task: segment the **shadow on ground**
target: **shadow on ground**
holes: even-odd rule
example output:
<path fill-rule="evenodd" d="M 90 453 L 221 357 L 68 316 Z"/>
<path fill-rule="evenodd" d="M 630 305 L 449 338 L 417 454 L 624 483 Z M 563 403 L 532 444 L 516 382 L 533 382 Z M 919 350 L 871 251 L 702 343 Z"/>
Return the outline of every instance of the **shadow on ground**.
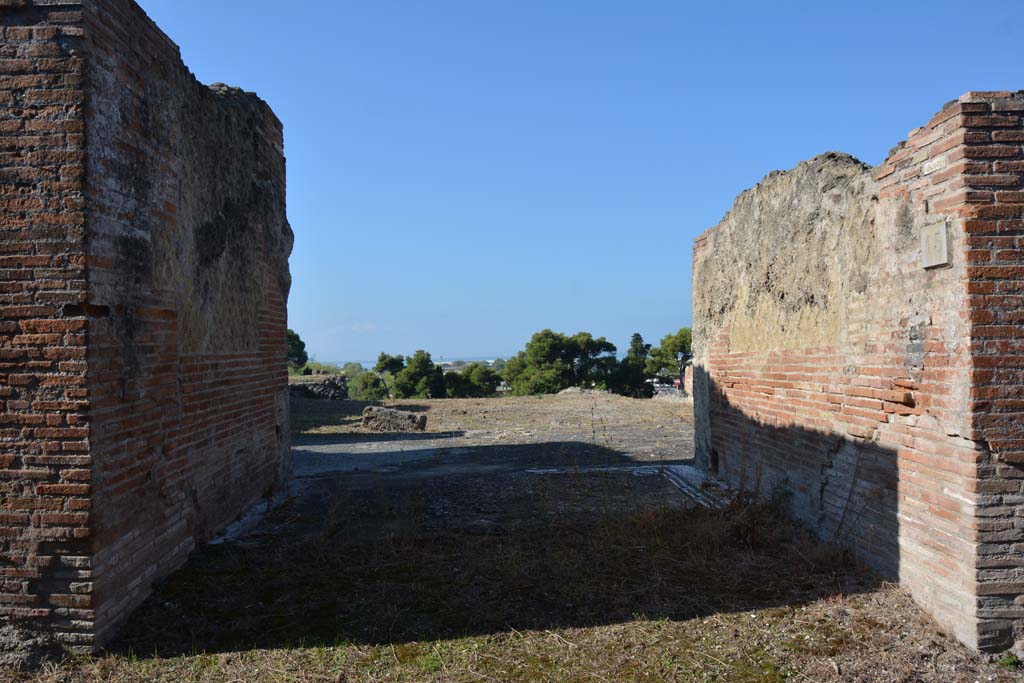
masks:
<path fill-rule="evenodd" d="M 356 443 L 428 441 L 464 437 L 466 432 L 462 430 L 453 430 L 440 432 L 417 432 L 403 433 L 381 432 L 359 432 L 314 434 L 300 434 L 293 437 L 293 445 L 300 446 L 337 444 L 342 445 L 350 445 Z"/>
<path fill-rule="evenodd" d="M 773 606 L 801 604 L 834 594 L 872 590 L 878 583 L 855 568 L 843 552 L 816 544 L 766 506 L 740 504 L 718 511 L 688 508 L 680 494 L 658 475 L 637 476 L 626 471 L 536 474 L 525 467 L 633 463 L 613 449 L 582 443 L 539 443 L 523 445 L 478 447 L 454 460 L 444 456 L 404 465 L 386 474 L 363 472 L 310 479 L 308 494 L 277 511 L 267 523 L 279 531 L 244 542 L 200 548 L 186 567 L 169 579 L 135 615 L 114 649 L 144 657 L 316 645 L 401 643 L 520 630 L 592 626 L 630 621 L 638 617 L 680 619 Z"/>

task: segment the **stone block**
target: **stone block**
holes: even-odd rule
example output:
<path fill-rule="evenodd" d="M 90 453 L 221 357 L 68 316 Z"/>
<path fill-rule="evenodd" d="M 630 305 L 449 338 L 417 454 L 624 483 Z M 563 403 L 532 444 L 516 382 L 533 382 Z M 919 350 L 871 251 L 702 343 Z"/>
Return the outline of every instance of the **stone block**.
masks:
<path fill-rule="evenodd" d="M 427 421 L 426 415 L 411 412 L 373 406 L 369 406 L 363 410 L 361 425 L 365 428 L 383 432 L 425 432 Z"/>

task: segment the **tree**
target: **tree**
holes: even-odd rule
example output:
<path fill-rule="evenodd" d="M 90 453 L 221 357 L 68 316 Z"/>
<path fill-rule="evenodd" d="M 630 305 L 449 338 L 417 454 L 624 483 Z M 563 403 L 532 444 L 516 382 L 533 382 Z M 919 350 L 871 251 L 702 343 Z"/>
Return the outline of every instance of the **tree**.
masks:
<path fill-rule="evenodd" d="M 449 398 L 484 398 L 494 394 L 501 378 L 490 368 L 480 363 L 470 363 L 458 372 L 447 372 L 444 376 L 445 380 L 446 394 Z"/>
<path fill-rule="evenodd" d="M 555 393 L 571 386 L 606 386 L 618 363 L 615 357 L 616 347 L 603 337 L 595 338 L 588 332 L 579 332 L 571 337 L 546 329 L 533 335 L 523 351 L 507 361 L 502 372 L 502 376 L 516 395 Z"/>
<path fill-rule="evenodd" d="M 391 355 L 381 352 L 378 357 L 377 362 L 373 370 L 378 373 L 388 373 L 392 375 L 396 375 L 404 369 L 405 365 L 405 361 L 401 355 Z"/>
<path fill-rule="evenodd" d="M 682 380 L 685 367 L 692 357 L 692 334 L 690 328 L 682 327 L 675 333 L 664 336 L 658 347 L 653 348 L 650 353 L 646 365 L 646 374 L 652 377 L 673 375 Z"/>
<path fill-rule="evenodd" d="M 290 366 L 296 369 L 301 367 L 308 362 L 308 355 L 306 351 L 305 344 L 296 332 L 289 328 L 286 333 L 287 341 L 287 361 Z"/>
<path fill-rule="evenodd" d="M 517 355 L 513 356 L 507 361 L 500 374 L 503 379 L 512 389 L 526 371 L 525 351 L 520 351 Z"/>
<path fill-rule="evenodd" d="M 388 398 L 388 390 L 381 378 L 377 374 L 370 372 L 363 372 L 349 382 L 349 393 L 351 398 L 356 400 L 371 401 L 378 401 Z"/>
<path fill-rule="evenodd" d="M 628 396 L 639 398 L 650 398 L 653 394 L 653 388 L 645 382 L 645 373 L 646 365 L 651 346 L 645 343 L 639 332 L 632 335 L 629 351 L 626 356 L 619 365 L 614 382 L 613 391 Z"/>
<path fill-rule="evenodd" d="M 631 338 L 630 348 L 627 354 L 627 358 L 632 358 L 636 360 L 646 362 L 647 357 L 651 349 L 651 345 L 645 343 L 640 333 L 634 333 Z"/>
<path fill-rule="evenodd" d="M 468 377 L 471 386 L 474 393 L 473 397 L 487 397 L 494 394 L 501 380 L 500 376 L 491 368 L 481 363 L 472 363 L 462 371 L 462 374 Z"/>
<path fill-rule="evenodd" d="M 519 396 L 557 393 L 569 386 L 565 379 L 564 373 L 553 367 L 539 367 L 531 366 L 509 383 L 513 394 Z"/>
<path fill-rule="evenodd" d="M 569 338 L 562 334 L 546 329 L 532 335 L 524 350 L 508 361 L 502 375 L 515 395 L 523 395 L 556 393 L 572 385 L 573 378 L 572 363 L 575 353 L 571 346 Z"/>
<path fill-rule="evenodd" d="M 470 396 L 469 380 L 459 372 L 455 371 L 444 372 L 444 379 L 447 398 L 465 398 Z"/>
<path fill-rule="evenodd" d="M 595 338 L 588 332 L 580 332 L 570 337 L 572 385 L 576 386 L 595 385 L 607 382 L 609 374 L 617 363 L 615 356 L 616 346 L 603 337 Z"/>
<path fill-rule="evenodd" d="M 395 374 L 392 387 L 396 398 L 441 398 L 445 396 L 445 384 L 443 370 L 432 362 L 430 354 L 423 350 L 417 350 L 414 355 L 406 359 L 405 367 Z"/>
<path fill-rule="evenodd" d="M 491 367 L 496 373 L 500 373 L 504 368 L 506 364 L 506 360 L 500 357 L 492 361 Z"/>
<path fill-rule="evenodd" d="M 350 380 L 355 378 L 367 372 L 361 363 L 353 362 L 349 362 L 344 364 L 342 371 Z"/>

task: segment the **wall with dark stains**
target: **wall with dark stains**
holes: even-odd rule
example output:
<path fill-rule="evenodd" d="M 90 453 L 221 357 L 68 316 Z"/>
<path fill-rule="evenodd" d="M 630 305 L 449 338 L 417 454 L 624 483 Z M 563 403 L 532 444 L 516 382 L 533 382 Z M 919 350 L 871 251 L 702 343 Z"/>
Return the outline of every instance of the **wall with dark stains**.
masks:
<path fill-rule="evenodd" d="M 5 252 L 0 268 L 6 385 L 0 430 L 9 458 L 0 474 L 4 494 L 0 516 L 12 533 L 2 534 L 5 579 L 0 586 L 0 656 L 6 643 L 37 637 L 87 649 L 105 641 L 163 577 L 184 562 L 195 543 L 206 540 L 288 476 L 289 456 L 285 329 L 292 234 L 285 215 L 285 167 L 281 124 L 263 100 L 234 88 L 201 85 L 181 62 L 179 51 L 132 0 L 6 0 L 0 4 L 0 25 L 5 41 L 0 64 L 0 125 L 5 134 L 0 160 L 0 204 L 4 209 Z"/>
<path fill-rule="evenodd" d="M 784 173 L 776 172 L 740 196 L 723 221 L 696 240 L 694 255 L 694 304 L 696 448 L 702 464 L 737 486 L 776 499 L 828 541 L 842 543 L 882 574 L 900 580 L 941 624 L 973 647 L 999 649 L 1021 643 L 1024 632 L 1022 540 L 1020 458 L 1022 421 L 1021 320 L 1021 223 L 1010 202 L 1021 201 L 1021 147 L 992 144 L 1000 136 L 1020 141 L 1020 96 L 1009 93 L 969 93 L 946 107 L 873 169 L 843 154 L 824 154 Z"/>
<path fill-rule="evenodd" d="M 285 333 L 292 235 L 285 214 L 285 174 L 281 125 L 264 101 L 231 87 L 201 85 L 182 64 L 176 47 L 128 0 L 92 2 L 84 23 L 89 53 L 86 196 L 89 207 L 89 303 L 105 314 L 90 320 L 88 381 L 93 418 L 93 567 L 98 639 L 102 640 L 147 594 L 151 584 L 181 564 L 196 542 L 206 540 L 283 479 L 289 465 Z"/>

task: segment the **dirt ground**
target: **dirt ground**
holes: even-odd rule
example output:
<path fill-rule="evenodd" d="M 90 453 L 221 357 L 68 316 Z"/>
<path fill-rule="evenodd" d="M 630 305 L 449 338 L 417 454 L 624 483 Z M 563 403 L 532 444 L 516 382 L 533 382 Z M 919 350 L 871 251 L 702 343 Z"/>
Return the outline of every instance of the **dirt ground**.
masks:
<path fill-rule="evenodd" d="M 258 522 L 196 552 L 186 567 L 159 586 L 106 655 L 65 661 L 15 678 L 36 683 L 63 681 L 316 681 L 320 682 L 583 681 L 767 681 L 958 682 L 1022 680 L 1012 660 L 985 661 L 943 634 L 900 590 L 858 567 L 844 552 L 815 543 L 768 507 L 743 501 L 711 509 L 694 504 L 695 494 L 722 500 L 714 487 L 680 488 L 668 472 L 687 472 L 692 452 L 692 412 L 687 402 L 633 400 L 594 393 L 550 397 L 396 402 L 399 407 L 428 414 L 427 433 L 370 434 L 357 427 L 362 403 L 293 399 L 295 479 L 287 499 Z"/>

